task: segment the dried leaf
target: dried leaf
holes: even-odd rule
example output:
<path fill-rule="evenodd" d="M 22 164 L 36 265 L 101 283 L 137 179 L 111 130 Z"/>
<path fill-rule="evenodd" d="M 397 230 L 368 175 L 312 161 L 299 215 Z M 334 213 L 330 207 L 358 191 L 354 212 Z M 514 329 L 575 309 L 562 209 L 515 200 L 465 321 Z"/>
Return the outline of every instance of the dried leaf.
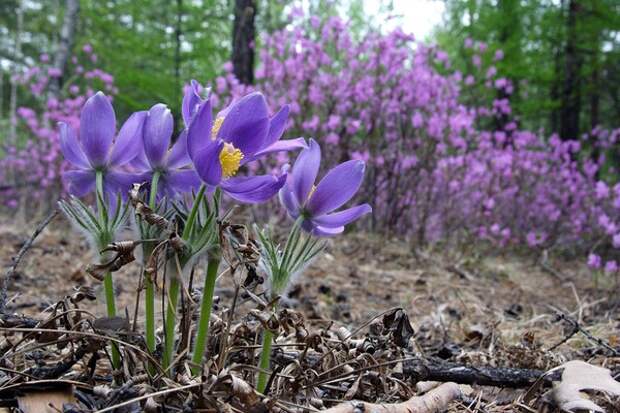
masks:
<path fill-rule="evenodd" d="M 414 330 L 406 313 L 401 309 L 396 309 L 383 316 L 383 324 L 384 328 L 392 333 L 395 344 L 401 347 L 407 347 L 409 340 L 414 334 Z"/>
<path fill-rule="evenodd" d="M 601 367 L 591 365 L 582 361 L 574 360 L 552 370 L 563 369 L 561 381 L 555 388 L 553 393 L 554 398 L 558 405 L 563 411 L 572 412 L 579 410 L 589 410 L 597 412 L 606 412 L 600 406 L 585 398 L 581 391 L 586 390 L 593 390 L 605 392 L 611 395 L 620 396 L 620 382 L 614 380 L 609 370 Z"/>
<path fill-rule="evenodd" d="M 36 390 L 27 390 L 17 395 L 18 406 L 21 412 L 26 413 L 56 413 L 63 410 L 63 405 L 76 403 L 76 399 L 73 390 L 73 386 L 53 386 L 56 387 L 61 387 L 56 389 Z"/>

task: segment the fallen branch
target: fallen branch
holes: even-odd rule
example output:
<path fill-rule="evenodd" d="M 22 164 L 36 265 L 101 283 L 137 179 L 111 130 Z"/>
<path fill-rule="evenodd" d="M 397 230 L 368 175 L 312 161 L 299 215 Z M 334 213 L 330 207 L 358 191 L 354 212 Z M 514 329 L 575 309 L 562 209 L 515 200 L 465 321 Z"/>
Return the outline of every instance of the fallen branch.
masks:
<path fill-rule="evenodd" d="M 424 381 L 453 382 L 460 384 L 481 385 L 512 388 L 527 388 L 540 378 L 548 384 L 559 379 L 559 374 L 545 375 L 546 371 L 530 369 L 484 366 L 470 366 L 447 362 L 442 360 L 417 358 L 412 355 L 409 359 L 403 362 L 403 368 L 400 378 L 416 382 Z M 280 365 L 286 365 L 292 362 L 313 365 L 318 364 L 322 356 L 315 354 L 304 354 L 305 360 L 299 360 L 301 353 L 294 351 L 277 353 L 274 355 L 273 362 Z M 385 367 L 385 362 L 375 366 L 366 366 L 366 371 L 375 368 Z M 329 383 L 330 378 L 326 377 L 320 383 Z"/>
<path fill-rule="evenodd" d="M 38 236 L 45 228 L 58 214 L 58 210 L 55 209 L 47 215 L 38 225 L 28 240 L 23 245 L 16 256 L 12 258 L 13 264 L 6 273 L 0 280 L 0 313 L 4 313 L 6 305 L 8 282 L 14 275 L 19 264 L 23 257 L 30 248 Z"/>
<path fill-rule="evenodd" d="M 378 404 L 356 401 L 342 403 L 323 412 L 329 413 L 426 413 L 439 412 L 445 410 L 452 401 L 459 399 L 462 395 L 459 387 L 456 383 L 444 383 L 433 389 L 423 396 L 415 396 L 405 402 L 392 404 Z"/>

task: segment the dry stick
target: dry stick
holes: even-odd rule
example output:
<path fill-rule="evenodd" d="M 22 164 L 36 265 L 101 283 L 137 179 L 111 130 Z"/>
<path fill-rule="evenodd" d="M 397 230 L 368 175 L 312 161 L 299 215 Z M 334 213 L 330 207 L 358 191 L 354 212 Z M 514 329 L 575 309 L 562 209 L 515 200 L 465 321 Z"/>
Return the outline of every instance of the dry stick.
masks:
<path fill-rule="evenodd" d="M 559 321 L 564 321 L 570 324 L 573 330 L 561 341 L 557 344 L 551 347 L 548 351 L 550 351 L 556 348 L 570 339 L 572 336 L 578 332 L 581 332 L 586 338 L 604 348 L 610 352 L 616 357 L 620 356 L 620 352 L 611 346 L 603 340 L 599 338 L 594 336 L 582 327 L 579 322 L 575 320 L 563 312 L 556 308 L 554 308 L 557 317 Z"/>
<path fill-rule="evenodd" d="M 445 410 L 452 401 L 459 399 L 462 395 L 459 386 L 454 383 L 449 382 L 442 384 L 428 393 L 422 396 L 415 396 L 405 402 L 392 404 L 378 404 L 356 401 L 342 403 L 323 412 L 329 413 L 353 413 L 357 412 L 372 413 L 411 413 L 409 412 L 424 413 L 439 412 Z"/>
<path fill-rule="evenodd" d="M 181 391 L 186 390 L 193 388 L 202 386 L 202 383 L 194 383 L 187 385 L 183 386 L 164 390 L 148 394 L 124 401 L 124 402 L 98 410 L 92 413 L 101 413 L 110 412 L 122 407 L 130 405 L 136 402 L 150 398 Z"/>
<path fill-rule="evenodd" d="M 111 336 L 81 331 L 62 330 L 39 328 L 10 328 L 0 327 L 0 331 L 30 333 L 35 332 L 44 333 L 52 333 L 72 335 L 95 338 L 99 340 L 110 341 L 120 344 L 140 354 L 148 360 L 154 363 L 160 371 L 163 371 L 162 367 L 157 363 L 159 362 L 148 353 L 136 346 L 120 339 Z M 6 352 L 1 358 L 5 358 L 9 356 Z"/>
<path fill-rule="evenodd" d="M 31 247 L 37 237 L 44 229 L 58 214 L 58 210 L 55 209 L 47 215 L 38 225 L 28 240 L 23 245 L 16 256 L 12 258 L 13 264 L 6 273 L 5 276 L 0 279 L 0 313 L 5 313 L 7 298 L 7 294 L 8 282 L 14 275 L 19 264 L 26 253 Z"/>

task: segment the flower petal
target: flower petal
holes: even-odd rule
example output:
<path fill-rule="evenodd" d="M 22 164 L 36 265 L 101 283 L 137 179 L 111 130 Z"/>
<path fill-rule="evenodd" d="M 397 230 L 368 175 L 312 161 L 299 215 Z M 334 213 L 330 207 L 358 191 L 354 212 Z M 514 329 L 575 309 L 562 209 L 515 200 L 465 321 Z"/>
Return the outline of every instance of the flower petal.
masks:
<path fill-rule="evenodd" d="M 300 216 L 300 207 L 292 191 L 287 182 L 287 184 L 280 189 L 279 194 L 280 203 L 284 206 L 291 218 L 296 219 Z"/>
<path fill-rule="evenodd" d="M 270 120 L 270 125 L 268 133 L 263 146 L 265 147 L 271 145 L 275 143 L 281 138 L 286 126 L 286 123 L 288 119 L 289 111 L 289 105 L 284 105 Z"/>
<path fill-rule="evenodd" d="M 330 228 L 318 226 L 317 226 L 312 229 L 312 234 L 319 237 L 332 237 L 336 235 L 341 234 L 344 230 L 344 226 L 334 228 Z"/>
<path fill-rule="evenodd" d="M 142 131 L 147 112 L 141 111 L 132 114 L 123 125 L 119 132 L 110 157 L 110 163 L 115 166 L 121 166 L 134 159 L 142 150 Z"/>
<path fill-rule="evenodd" d="M 269 128 L 269 113 L 266 101 L 262 94 L 256 92 L 245 96 L 236 102 L 228 109 L 217 136 L 233 144 L 236 148 L 241 150 L 245 157 L 251 157 L 259 150 L 263 147 Z"/>
<path fill-rule="evenodd" d="M 253 157 L 248 160 L 254 160 L 260 157 L 271 153 L 280 152 L 285 152 L 292 151 L 298 149 L 304 149 L 308 147 L 306 143 L 304 138 L 298 138 L 296 139 L 280 140 L 266 147 L 255 153 Z"/>
<path fill-rule="evenodd" d="M 69 170 L 62 173 L 63 180 L 67 186 L 69 193 L 70 193 L 78 197 L 84 196 L 95 189 L 95 172 L 92 170 Z"/>
<path fill-rule="evenodd" d="M 338 208 L 348 201 L 356 193 L 360 186 L 363 178 L 365 166 L 364 162 L 359 160 L 352 160 L 343 163 L 330 170 L 320 182 L 308 201 L 307 206 L 308 211 L 314 216 L 318 216 L 332 211 Z"/>
<path fill-rule="evenodd" d="M 173 117 L 169 109 L 163 104 L 155 104 L 149 111 L 144 124 L 143 136 L 144 150 L 147 158 L 152 167 L 157 167 L 162 166 L 169 145 L 173 130 Z"/>
<path fill-rule="evenodd" d="M 80 138 L 84 151 L 92 166 L 101 166 L 106 164 L 115 132 L 116 124 L 116 120 L 114 111 L 107 97 L 102 92 L 98 92 L 88 99 L 82 108 L 80 120 Z"/>
<path fill-rule="evenodd" d="M 59 127 L 60 145 L 62 153 L 67 161 L 80 168 L 89 169 L 90 165 L 88 159 L 84 153 L 80 144 L 77 139 L 75 132 L 70 126 L 63 122 L 59 122 Z"/>
<path fill-rule="evenodd" d="M 169 152 L 166 163 L 167 164 L 167 168 L 174 169 L 180 168 L 186 166 L 191 163 L 187 149 L 187 130 L 183 130 L 179 136 L 177 140 L 173 145 Z"/>
<path fill-rule="evenodd" d="M 316 225 L 331 228 L 335 228 L 342 227 L 364 215 L 373 211 L 369 204 L 362 204 L 342 211 L 326 215 L 319 216 L 312 219 L 312 220 Z"/>
<path fill-rule="evenodd" d="M 147 176 L 144 174 L 136 174 L 114 170 L 110 170 L 105 173 L 103 184 L 105 193 L 111 196 L 114 196 L 120 194 L 122 199 L 126 199 L 129 191 L 134 183 L 142 183 L 147 180 Z"/>
<path fill-rule="evenodd" d="M 198 189 L 201 183 L 200 177 L 197 174 L 193 169 L 185 169 L 183 170 L 176 170 L 168 171 L 164 176 L 164 187 L 165 195 L 171 198 L 182 193 L 189 192 L 193 189 Z"/>
<path fill-rule="evenodd" d="M 195 80 L 191 80 L 190 85 L 186 86 L 185 91 L 182 103 L 182 115 L 186 128 L 190 125 L 192 118 L 195 113 L 197 108 L 200 104 L 202 100 L 200 93 L 201 85 Z"/>
<path fill-rule="evenodd" d="M 320 146 L 311 138 L 308 148 L 301 151 L 293 167 L 291 183 L 296 199 L 300 205 L 305 205 L 316 178 L 320 166 L 321 156 Z"/>
<path fill-rule="evenodd" d="M 194 166 L 197 173 L 201 180 L 207 184 L 213 186 L 217 186 L 222 181 L 222 170 L 219 156 L 225 142 L 220 141 L 216 142 L 210 141 L 210 144 L 205 148 L 198 152 L 194 159 Z"/>
<path fill-rule="evenodd" d="M 282 188 L 285 183 L 287 178 L 287 174 L 283 174 L 279 177 L 270 175 L 230 178 L 222 182 L 221 186 L 222 190 L 235 200 L 245 203 L 259 203 L 267 201 L 271 198 Z"/>
<path fill-rule="evenodd" d="M 212 124 L 212 112 L 210 98 L 201 104 L 192 120 L 188 130 L 187 141 L 188 153 L 191 159 L 194 161 L 197 154 L 212 142 L 211 136 Z"/>

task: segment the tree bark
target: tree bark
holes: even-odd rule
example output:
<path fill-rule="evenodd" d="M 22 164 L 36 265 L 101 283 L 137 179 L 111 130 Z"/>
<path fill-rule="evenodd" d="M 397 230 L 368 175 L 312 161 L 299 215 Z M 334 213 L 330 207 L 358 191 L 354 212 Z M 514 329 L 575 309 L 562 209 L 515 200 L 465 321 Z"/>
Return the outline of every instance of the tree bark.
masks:
<path fill-rule="evenodd" d="M 255 21 L 257 6 L 256 0 L 235 0 L 233 33 L 232 54 L 233 72 L 239 81 L 244 84 L 252 84 L 254 80 Z"/>
<path fill-rule="evenodd" d="M 177 93 L 181 93 L 182 84 L 181 83 L 181 53 L 182 31 L 183 2 L 184 0 L 176 0 L 177 10 L 176 16 L 175 37 L 175 43 L 174 66 L 174 72 L 175 80 L 177 88 Z M 181 101 L 178 98 L 177 101 Z"/>
<path fill-rule="evenodd" d="M 13 145 L 16 143 L 17 111 L 17 95 L 18 91 L 17 86 L 17 82 L 11 80 L 10 99 L 9 105 L 10 125 L 8 141 L 8 145 Z M 20 1 L 16 11 L 17 15 L 17 19 L 15 40 L 14 47 L 14 55 L 19 58 L 21 58 L 21 40 L 23 21 L 23 9 Z M 17 75 L 17 62 L 13 61 L 12 64 L 12 75 Z"/>
<path fill-rule="evenodd" d="M 60 71 L 61 75 L 53 80 L 50 85 L 52 95 L 57 96 L 64 82 L 64 74 L 66 69 L 66 65 L 74 43 L 75 33 L 79 11 L 79 0 L 65 0 L 65 11 L 62 25 L 60 33 L 60 37 L 57 51 L 54 60 L 54 67 Z"/>
<path fill-rule="evenodd" d="M 565 69 L 562 96 L 560 119 L 560 137 L 564 140 L 575 139 L 579 139 L 580 129 L 581 95 L 581 77 L 580 73 L 582 64 L 582 57 L 579 49 L 578 26 L 582 6 L 579 0 L 570 0 L 568 5 L 567 30 L 567 37 L 565 49 Z"/>

